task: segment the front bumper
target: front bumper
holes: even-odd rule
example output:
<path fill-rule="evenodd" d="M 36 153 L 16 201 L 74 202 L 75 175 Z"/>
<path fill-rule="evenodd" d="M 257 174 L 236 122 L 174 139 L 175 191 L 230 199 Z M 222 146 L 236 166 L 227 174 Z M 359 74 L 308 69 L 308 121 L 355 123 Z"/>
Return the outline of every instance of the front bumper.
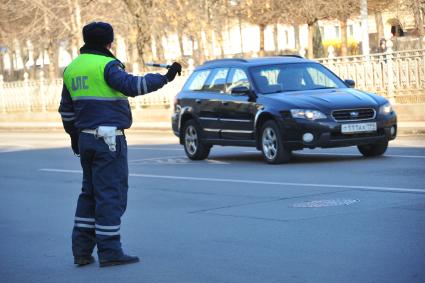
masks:
<path fill-rule="evenodd" d="M 288 149 L 295 150 L 305 148 L 313 148 L 320 147 L 324 148 L 335 147 L 353 146 L 366 144 L 370 144 L 389 141 L 395 139 L 397 134 L 397 119 L 394 113 L 385 117 L 379 116 L 373 120 L 353 122 L 345 122 L 350 123 L 375 122 L 377 123 L 377 131 L 373 132 L 350 134 L 345 134 L 341 133 L 341 126 L 344 122 L 336 122 L 332 120 L 318 121 L 311 121 L 303 119 L 282 119 L 280 126 L 283 133 L 283 142 Z M 314 139 L 310 142 L 303 141 L 302 136 L 306 133 L 313 133 Z M 390 131 L 393 126 L 393 133 Z"/>

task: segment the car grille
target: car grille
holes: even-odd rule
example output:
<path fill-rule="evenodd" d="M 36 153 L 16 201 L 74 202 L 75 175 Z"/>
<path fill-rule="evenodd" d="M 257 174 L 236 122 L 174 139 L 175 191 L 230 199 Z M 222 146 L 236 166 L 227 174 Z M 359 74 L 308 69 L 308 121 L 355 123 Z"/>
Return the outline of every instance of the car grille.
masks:
<path fill-rule="evenodd" d="M 336 110 L 332 111 L 332 114 L 331 114 L 335 121 L 356 121 L 363 120 L 374 119 L 376 114 L 375 110 L 372 108 L 363 108 L 361 109 L 352 109 Z"/>

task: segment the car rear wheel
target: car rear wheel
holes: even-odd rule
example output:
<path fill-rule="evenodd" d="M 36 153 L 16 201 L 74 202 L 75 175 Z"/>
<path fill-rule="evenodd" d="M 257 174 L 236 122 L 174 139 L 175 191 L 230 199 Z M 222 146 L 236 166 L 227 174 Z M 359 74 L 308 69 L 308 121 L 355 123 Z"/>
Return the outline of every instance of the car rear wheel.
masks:
<path fill-rule="evenodd" d="M 387 149 L 388 145 L 388 141 L 385 142 L 372 144 L 362 145 L 360 145 L 359 144 L 358 149 L 363 156 L 370 157 L 375 156 L 379 156 L 385 153 Z"/>
<path fill-rule="evenodd" d="M 208 157 L 211 147 L 210 145 L 207 145 L 201 142 L 201 128 L 198 123 L 194 120 L 190 120 L 185 123 L 183 131 L 184 135 L 184 147 L 186 154 L 190 159 L 195 160 L 202 160 Z"/>
<path fill-rule="evenodd" d="M 272 164 L 276 164 L 285 163 L 289 162 L 291 155 L 291 151 L 283 147 L 280 130 L 276 122 L 272 120 L 265 122 L 261 129 L 261 139 L 260 139 L 263 156 L 267 163 Z"/>

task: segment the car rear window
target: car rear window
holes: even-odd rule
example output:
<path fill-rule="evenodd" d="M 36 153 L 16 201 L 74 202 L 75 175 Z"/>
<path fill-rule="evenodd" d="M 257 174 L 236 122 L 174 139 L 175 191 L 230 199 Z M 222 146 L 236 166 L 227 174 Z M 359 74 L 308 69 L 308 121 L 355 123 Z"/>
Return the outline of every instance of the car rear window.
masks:
<path fill-rule="evenodd" d="M 202 70 L 200 71 L 195 71 L 190 77 L 186 83 L 183 89 L 184 90 L 198 91 L 202 90 L 203 86 L 211 71 L 212 70 Z"/>

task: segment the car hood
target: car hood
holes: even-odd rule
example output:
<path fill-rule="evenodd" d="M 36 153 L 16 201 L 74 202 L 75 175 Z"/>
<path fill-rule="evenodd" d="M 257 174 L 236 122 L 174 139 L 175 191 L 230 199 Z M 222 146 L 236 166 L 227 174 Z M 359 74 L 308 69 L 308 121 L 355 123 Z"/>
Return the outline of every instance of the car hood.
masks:
<path fill-rule="evenodd" d="M 282 104 L 283 107 L 292 109 L 296 108 L 305 109 L 312 109 L 319 110 L 323 112 L 329 113 L 333 110 L 338 109 L 367 108 L 371 107 L 376 109 L 386 101 L 385 99 L 376 95 L 353 89 L 348 88 L 346 89 L 327 89 L 279 93 L 263 95 L 264 97 L 273 101 L 273 103 Z"/>

